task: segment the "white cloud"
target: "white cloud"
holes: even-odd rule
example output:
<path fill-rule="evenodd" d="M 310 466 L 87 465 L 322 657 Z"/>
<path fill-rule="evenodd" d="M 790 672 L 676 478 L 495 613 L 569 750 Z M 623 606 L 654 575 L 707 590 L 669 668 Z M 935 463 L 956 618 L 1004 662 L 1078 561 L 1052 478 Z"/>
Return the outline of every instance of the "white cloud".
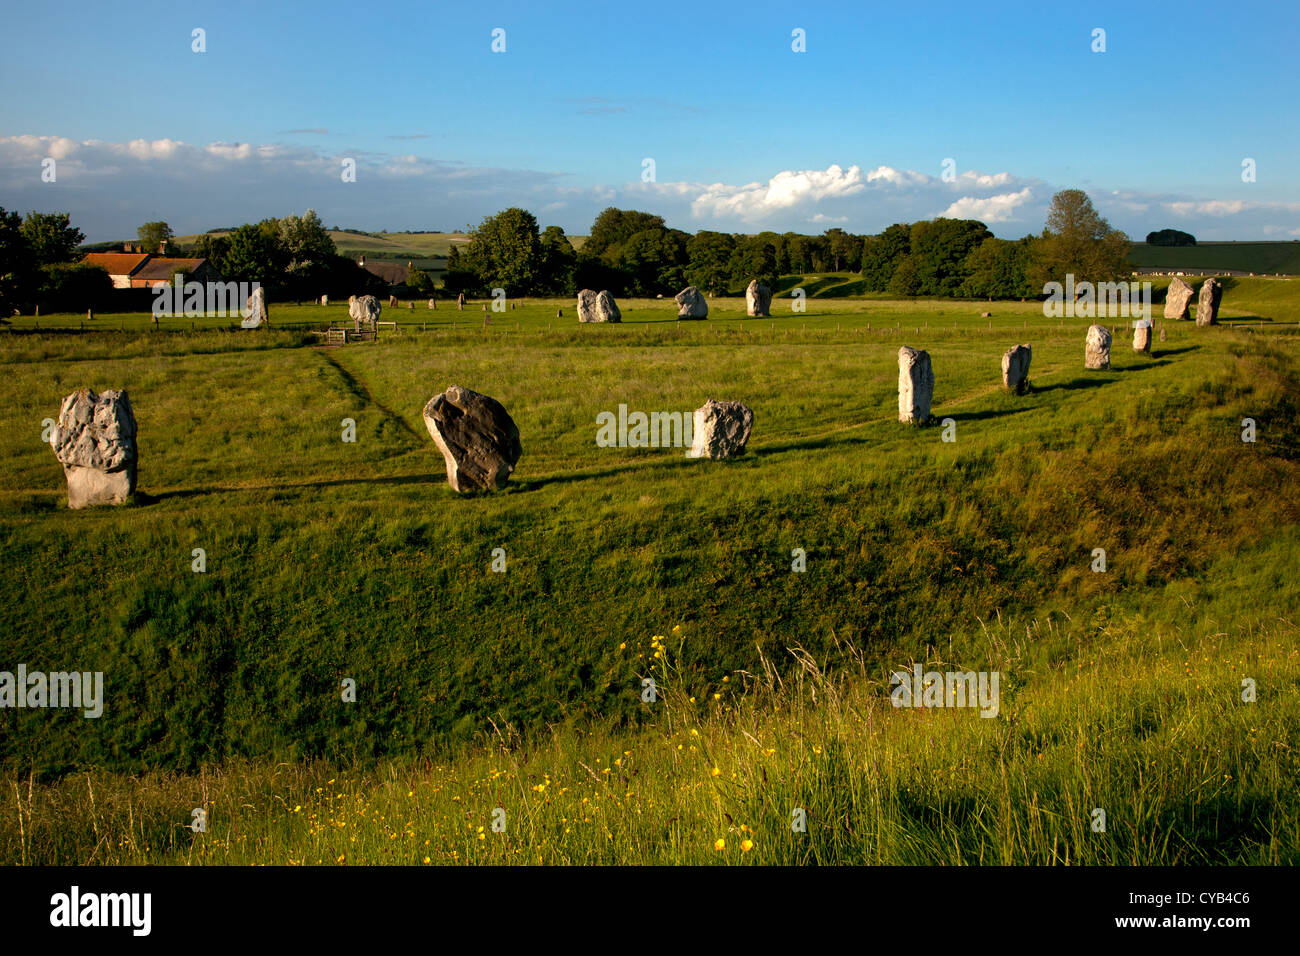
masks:
<path fill-rule="evenodd" d="M 1032 191 L 1028 186 L 1016 192 L 983 197 L 964 196 L 950 204 L 941 215 L 948 218 L 977 219 L 989 223 L 1005 222 L 1012 220 L 1017 209 L 1032 199 Z"/>

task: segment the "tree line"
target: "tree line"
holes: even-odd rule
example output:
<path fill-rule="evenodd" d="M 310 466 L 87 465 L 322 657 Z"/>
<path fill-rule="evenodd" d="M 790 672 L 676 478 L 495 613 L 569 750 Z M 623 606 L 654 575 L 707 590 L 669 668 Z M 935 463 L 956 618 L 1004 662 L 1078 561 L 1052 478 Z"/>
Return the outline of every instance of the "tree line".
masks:
<path fill-rule="evenodd" d="M 662 217 L 644 211 L 607 208 L 594 219 L 588 239 L 577 249 L 558 225 L 541 230 L 534 215 L 516 206 L 485 218 L 470 234 L 463 250 L 453 247 L 448 257 L 445 285 L 449 291 L 485 294 L 498 287 L 513 295 L 572 295 L 580 288 L 607 289 L 617 295 L 648 297 L 673 294 L 689 284 L 713 294 L 738 294 L 753 278 L 782 293 L 807 275 L 821 272 L 858 274 L 854 292 L 995 299 L 1039 296 L 1047 281 L 1061 281 L 1067 272 L 1080 280 L 1117 281 L 1130 275 L 1128 237 L 1108 224 L 1081 190 L 1065 190 L 1055 195 L 1042 233 L 1017 240 L 1000 240 L 979 220 L 945 218 L 892 225 L 876 235 L 857 235 L 835 227 L 818 236 L 770 232 L 746 235 L 703 230 L 692 234 L 668 227 Z"/>
<path fill-rule="evenodd" d="M 1130 275 L 1128 238 L 1099 215 L 1084 191 L 1066 190 L 1054 195 L 1042 233 L 1015 240 L 999 239 L 979 220 L 943 218 L 891 225 L 878 234 L 861 236 L 835 227 L 819 235 L 765 232 L 749 235 L 702 230 L 693 234 L 669 227 L 660 215 L 608 207 L 595 218 L 586 241 L 576 248 L 559 225 L 541 229 L 533 214 L 516 206 L 487 217 L 470 232 L 462 248 L 452 245 L 441 287 L 430 272 L 412 268 L 406 285 L 417 296 L 483 294 L 502 287 L 510 295 L 573 295 L 581 288 L 606 289 L 619 296 L 670 296 L 691 284 L 711 294 L 738 294 L 754 278 L 781 294 L 816 272 L 856 274 L 850 292 L 987 299 L 1039 297 L 1045 284 L 1072 273 L 1078 281 L 1117 281 Z M 259 281 L 273 298 L 297 300 L 387 292 L 388 284 L 339 252 L 316 212 L 240 225 L 225 234 L 207 233 L 184 253 L 208 259 L 225 281 Z M 104 270 L 75 264 L 84 236 L 65 213 L 30 213 L 24 218 L 0 208 L 0 314 L 7 315 L 21 302 L 52 301 L 72 310 L 98 304 L 113 289 Z M 178 252 L 167 222 L 150 222 L 138 228 L 142 251 Z"/>

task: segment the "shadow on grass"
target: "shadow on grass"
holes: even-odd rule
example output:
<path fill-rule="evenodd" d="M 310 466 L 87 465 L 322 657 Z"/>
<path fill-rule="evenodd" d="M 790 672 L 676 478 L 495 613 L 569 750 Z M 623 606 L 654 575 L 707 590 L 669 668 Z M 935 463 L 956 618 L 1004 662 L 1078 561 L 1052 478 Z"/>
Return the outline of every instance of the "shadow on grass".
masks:
<path fill-rule="evenodd" d="M 968 421 L 978 421 L 998 418 L 1021 413 L 1031 410 L 1035 406 L 1023 406 L 1009 409 L 992 409 L 970 412 L 957 412 L 935 413 L 938 418 L 950 418 L 957 422 Z"/>

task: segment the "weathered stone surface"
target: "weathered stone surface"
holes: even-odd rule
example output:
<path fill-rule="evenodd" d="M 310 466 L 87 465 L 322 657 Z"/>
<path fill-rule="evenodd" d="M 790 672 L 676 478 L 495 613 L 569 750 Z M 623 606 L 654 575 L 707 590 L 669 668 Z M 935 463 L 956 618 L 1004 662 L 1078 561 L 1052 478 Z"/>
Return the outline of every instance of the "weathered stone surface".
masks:
<path fill-rule="evenodd" d="M 76 509 L 94 505 L 123 504 L 135 492 L 137 464 L 136 423 L 126 390 L 107 390 L 98 395 L 84 387 L 64 399 L 49 442 L 64 469 L 67 486 L 69 507 Z"/>
<path fill-rule="evenodd" d="M 322 306 L 329 306 L 329 297 L 327 293 L 319 297 L 319 304 Z"/>
<path fill-rule="evenodd" d="M 602 290 L 598 293 L 592 290 L 584 289 L 579 292 L 577 298 L 577 307 L 579 322 L 584 323 L 621 322 L 621 313 L 612 295 L 607 291 Z"/>
<path fill-rule="evenodd" d="M 1166 319 L 1183 320 L 1189 318 L 1189 305 L 1194 293 L 1192 286 L 1181 278 L 1173 277 L 1166 294 L 1166 300 L 1163 314 Z"/>
<path fill-rule="evenodd" d="M 934 378 L 930 357 L 926 351 L 904 346 L 899 349 L 898 357 L 899 369 L 899 421 L 925 423 L 929 418 L 933 394 Z"/>
<path fill-rule="evenodd" d="M 748 285 L 746 291 L 746 306 L 748 315 L 762 317 L 770 316 L 770 310 L 772 295 L 771 290 L 765 285 L 754 279 Z"/>
<path fill-rule="evenodd" d="M 695 411 L 693 417 L 692 446 L 688 453 L 690 457 L 717 459 L 732 457 L 743 454 L 752 429 L 753 413 L 746 405 L 735 401 L 716 401 L 710 398 L 703 406 Z"/>
<path fill-rule="evenodd" d="M 425 424 L 445 459 L 448 483 L 457 492 L 499 488 L 505 485 L 522 453 L 517 426 L 501 404 L 492 398 L 462 387 L 453 385 L 427 403 L 423 412 Z"/>
<path fill-rule="evenodd" d="M 707 317 L 708 311 L 708 305 L 704 297 L 695 286 L 688 286 L 675 296 L 675 301 L 679 307 L 678 319 L 702 319 Z"/>
<path fill-rule="evenodd" d="M 603 290 L 597 295 L 596 310 L 599 321 L 610 323 L 621 323 L 621 312 L 617 305 L 613 296 L 607 291 Z"/>
<path fill-rule="evenodd" d="M 1002 357 L 1001 363 L 1003 383 L 1005 387 L 1013 390 L 1018 394 L 1023 394 L 1027 385 L 1032 355 L 1031 345 L 1021 344 L 1011 348 Z"/>
<path fill-rule="evenodd" d="M 359 297 L 354 297 L 349 300 L 349 316 L 354 322 L 354 330 L 360 332 L 363 327 L 373 331 L 382 312 L 382 307 L 379 301 L 373 295 L 364 295 Z"/>
<path fill-rule="evenodd" d="M 252 294 L 247 299 L 245 311 L 245 316 L 241 321 L 241 328 L 255 328 L 270 322 L 265 297 L 265 290 L 260 285 L 252 290 Z"/>
<path fill-rule="evenodd" d="M 1091 370 L 1108 370 L 1110 365 L 1110 351 L 1112 338 L 1110 333 L 1105 327 L 1098 325 L 1093 325 L 1088 329 L 1085 351 L 1085 368 Z"/>
<path fill-rule="evenodd" d="M 436 302 L 434 298 L 429 298 L 427 302 L 427 310 L 436 310 Z"/>
<path fill-rule="evenodd" d="M 1152 322 L 1148 319 L 1137 321 L 1134 325 L 1133 351 L 1150 355 L 1152 346 L 1153 332 Z"/>
<path fill-rule="evenodd" d="M 1221 301 L 1223 286 L 1216 278 L 1209 278 L 1202 284 L 1199 295 L 1196 318 L 1196 325 L 1201 326 L 1207 326 L 1217 324 L 1219 306 Z"/>

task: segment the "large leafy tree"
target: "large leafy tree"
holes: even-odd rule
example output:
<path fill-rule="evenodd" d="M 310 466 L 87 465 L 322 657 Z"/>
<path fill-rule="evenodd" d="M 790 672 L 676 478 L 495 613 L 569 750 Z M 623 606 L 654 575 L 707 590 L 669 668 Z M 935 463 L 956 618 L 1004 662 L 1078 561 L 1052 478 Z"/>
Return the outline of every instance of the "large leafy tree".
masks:
<path fill-rule="evenodd" d="M 708 292 L 725 292 L 730 280 L 731 258 L 736 246 L 736 239 L 730 234 L 702 230 L 687 240 L 686 251 L 688 262 L 685 276 L 688 283 Z"/>
<path fill-rule="evenodd" d="M 1031 269 L 1031 281 L 1038 285 L 1051 281 L 1063 282 L 1066 274 L 1073 274 L 1076 281 L 1113 281 L 1127 277 L 1132 270 L 1127 261 L 1131 246 L 1127 236 L 1123 232 L 1113 229 L 1097 211 L 1085 192 L 1074 188 L 1056 193 L 1049 208 L 1044 231 L 1034 242 L 1034 263 Z"/>
<path fill-rule="evenodd" d="M 164 221 L 154 221 L 145 223 L 138 227 L 137 234 L 143 251 L 149 253 L 157 253 L 161 247 L 169 254 L 173 251 L 171 247 L 171 241 L 174 237 L 174 233 L 168 223 Z"/>
<path fill-rule="evenodd" d="M 543 278 L 543 257 L 537 221 L 531 213 L 521 208 L 512 207 L 494 215 L 487 217 L 470 233 L 470 240 L 462 258 L 486 288 L 504 288 L 511 297 L 534 292 Z"/>
<path fill-rule="evenodd" d="M 599 214 L 593 223 L 591 232 L 583 247 L 583 255 L 602 258 L 609 264 L 616 264 L 620 246 L 635 234 L 649 230 L 664 230 L 665 223 L 662 217 L 637 210 L 622 210 L 610 206 Z"/>
<path fill-rule="evenodd" d="M 0 206 L 0 318 L 7 318 L 28 294 L 33 270 L 32 255 L 23 231 L 23 218 L 16 212 L 8 212 Z"/>
<path fill-rule="evenodd" d="M 69 262 L 76 257 L 77 248 L 84 240 L 84 233 L 70 224 L 70 213 L 39 213 L 29 212 L 21 227 L 33 264 L 40 266 Z"/>
<path fill-rule="evenodd" d="M 539 238 L 542 264 L 542 275 L 539 291 L 554 295 L 567 295 L 576 293 L 575 280 L 578 257 L 571 243 L 560 226 L 548 226 Z"/>
<path fill-rule="evenodd" d="M 959 294 L 970 297 L 991 299 L 1023 297 L 1030 292 L 1027 286 L 1026 270 L 1029 263 L 1029 239 L 1010 241 L 992 237 L 986 239 L 968 254 L 964 264 L 965 276 Z"/>
<path fill-rule="evenodd" d="M 314 210 L 309 209 L 303 217 L 291 216 L 279 220 L 279 242 L 285 262 L 285 282 L 299 293 L 314 294 L 314 288 L 324 277 L 337 253 L 335 244 Z"/>
<path fill-rule="evenodd" d="M 684 232 L 653 227 L 634 234 L 619 245 L 616 266 L 630 277 L 631 291 L 634 295 L 651 296 L 657 293 L 674 293 L 685 285 L 686 244 L 689 237 Z"/>
<path fill-rule="evenodd" d="M 910 253 L 911 227 L 906 224 L 897 223 L 890 226 L 877 236 L 868 237 L 864 242 L 861 269 L 866 291 L 878 292 L 886 290 L 900 262 Z"/>
<path fill-rule="evenodd" d="M 910 240 L 910 257 L 916 265 L 920 295 L 957 296 L 965 277 L 964 263 L 969 253 L 992 235 L 985 225 L 980 221 L 939 218 L 934 220 L 917 222 L 912 225 Z"/>
<path fill-rule="evenodd" d="M 227 280 L 258 282 L 265 286 L 280 285 L 287 262 L 287 256 L 280 239 L 279 220 L 267 219 L 255 225 L 243 224 L 228 236 L 229 245 L 223 261 L 222 275 Z"/>

